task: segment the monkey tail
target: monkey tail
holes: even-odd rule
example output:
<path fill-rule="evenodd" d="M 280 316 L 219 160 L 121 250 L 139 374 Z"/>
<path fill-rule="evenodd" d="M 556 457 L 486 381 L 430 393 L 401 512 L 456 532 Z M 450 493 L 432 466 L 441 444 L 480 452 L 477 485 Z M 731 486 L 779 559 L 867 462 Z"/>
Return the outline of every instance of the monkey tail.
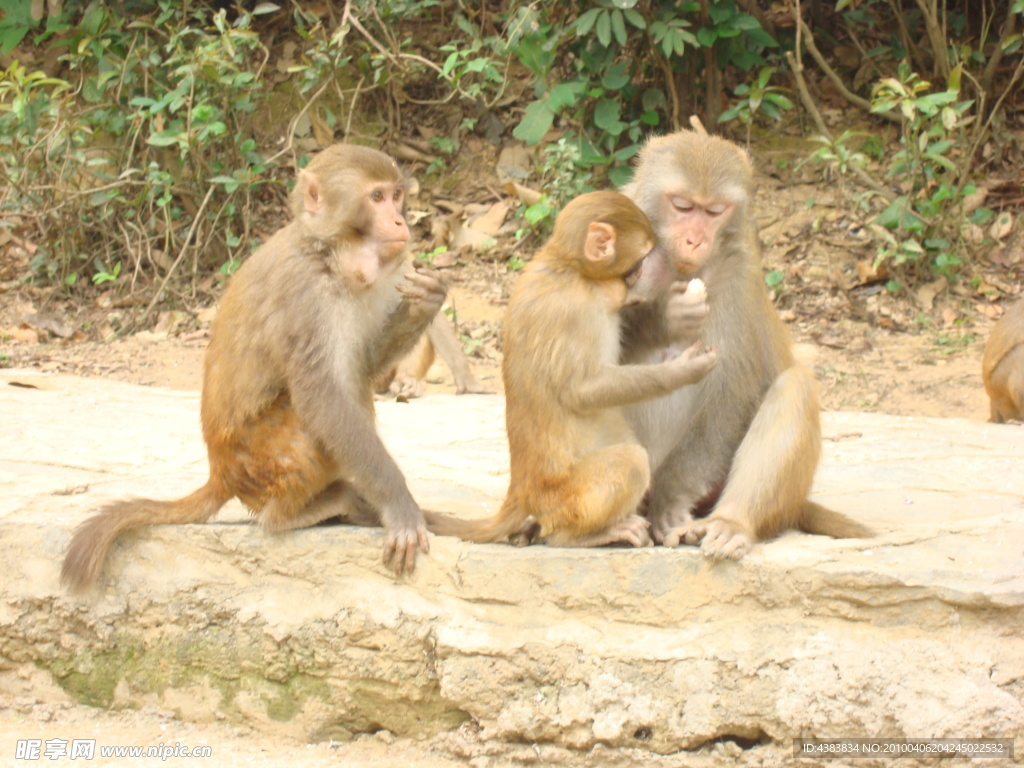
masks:
<path fill-rule="evenodd" d="M 836 538 L 872 538 L 875 534 L 870 528 L 840 513 L 808 500 L 803 502 L 800 513 L 800 519 L 797 527 L 803 532 L 813 534 L 826 535 Z"/>
<path fill-rule="evenodd" d="M 99 513 L 83 522 L 74 533 L 61 570 L 61 583 L 73 592 L 80 593 L 93 586 L 97 581 L 111 547 L 117 538 L 126 531 L 143 525 L 164 524 L 180 524 L 204 522 L 217 512 L 232 496 L 215 484 L 211 478 L 202 488 L 179 500 L 164 501 L 136 498 L 115 501 L 103 507 Z"/>
<path fill-rule="evenodd" d="M 489 543 L 506 541 L 516 534 L 525 533 L 525 529 L 530 527 L 529 517 L 522 509 L 507 498 L 496 515 L 486 519 L 467 520 L 440 513 L 423 511 L 428 531 L 438 535 L 454 536 L 463 540 L 478 543 Z"/>

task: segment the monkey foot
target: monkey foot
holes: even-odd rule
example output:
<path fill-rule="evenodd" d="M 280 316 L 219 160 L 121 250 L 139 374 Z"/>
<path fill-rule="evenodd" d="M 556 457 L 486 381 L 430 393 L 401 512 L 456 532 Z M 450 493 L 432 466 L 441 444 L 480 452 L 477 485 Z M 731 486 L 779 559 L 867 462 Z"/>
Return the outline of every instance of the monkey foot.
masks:
<path fill-rule="evenodd" d="M 654 542 L 658 544 L 665 544 L 667 538 L 672 531 L 679 529 L 693 522 L 693 517 L 688 506 L 685 508 L 664 510 L 656 516 L 650 516 L 650 534 Z M 675 544 L 669 546 L 678 546 L 678 539 Z"/>
<path fill-rule="evenodd" d="M 638 515 L 630 515 L 622 519 L 588 535 L 578 536 L 562 531 L 556 531 L 545 537 L 544 543 L 550 546 L 569 547 L 596 547 L 620 543 L 639 548 L 653 545 L 648 531 L 649 527 L 649 521 Z"/>
<path fill-rule="evenodd" d="M 752 541 L 751 537 L 739 524 L 725 519 L 708 518 L 691 522 L 668 532 L 664 538 L 664 546 L 675 547 L 682 543 L 695 545 L 700 541 L 702 555 L 712 559 L 739 559 L 749 551 Z"/>
<path fill-rule="evenodd" d="M 608 540 L 602 544 L 621 543 L 626 543 L 638 548 L 652 545 L 652 540 L 649 531 L 649 521 L 638 515 L 630 515 L 609 526 L 602 533 Z"/>
<path fill-rule="evenodd" d="M 387 530 L 383 553 L 383 564 L 392 570 L 399 576 L 414 572 L 417 553 L 419 549 L 425 553 L 429 551 L 429 542 L 426 529 L 423 525 L 416 527 L 395 528 Z"/>

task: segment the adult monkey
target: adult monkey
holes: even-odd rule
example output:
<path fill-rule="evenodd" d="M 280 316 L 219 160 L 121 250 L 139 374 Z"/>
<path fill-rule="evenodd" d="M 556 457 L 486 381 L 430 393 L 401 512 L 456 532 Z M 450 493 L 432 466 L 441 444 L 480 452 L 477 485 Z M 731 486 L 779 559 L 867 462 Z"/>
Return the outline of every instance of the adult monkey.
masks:
<path fill-rule="evenodd" d="M 131 499 L 111 503 L 76 529 L 60 577 L 74 591 L 84 590 L 96 582 L 110 547 L 121 533 L 141 525 L 205 522 L 235 495 L 243 501 L 266 530 L 281 531 L 310 525 L 338 515 L 361 524 L 384 524 L 384 561 L 398 573 L 413 570 L 417 549 L 429 549 L 424 519 L 399 468 L 380 440 L 374 422 L 372 383 L 412 348 L 442 305 L 447 290 L 435 274 L 419 267 L 409 272 L 403 255 L 410 234 L 403 214 L 404 180 L 394 160 L 380 151 L 353 145 L 334 145 L 320 152 L 300 174 L 291 198 L 293 221 L 275 234 L 232 277 L 214 321 L 205 360 L 201 412 L 211 474 L 205 486 L 178 501 Z"/>
<path fill-rule="evenodd" d="M 641 151 L 634 179 L 626 189 L 653 222 L 659 245 L 645 261 L 637 292 L 642 302 L 623 309 L 623 363 L 646 362 L 699 337 L 718 350 L 718 365 L 699 383 L 629 409 L 630 421 L 651 459 L 652 481 L 646 508 L 654 540 L 670 546 L 701 543 L 703 555 L 713 558 L 740 558 L 752 544 L 790 528 L 837 537 L 871 536 L 866 527 L 807 499 L 819 458 L 821 441 L 817 385 L 811 371 L 795 363 L 788 334 L 769 300 L 763 282 L 758 234 L 751 208 L 754 188 L 752 169 L 746 153 L 730 141 L 708 135 L 696 121 L 695 129 L 650 140 Z M 685 291 L 686 282 L 699 277 L 706 286 L 708 302 L 694 301 Z M 694 519 L 709 509 L 708 517 Z"/>
<path fill-rule="evenodd" d="M 542 540 L 552 546 L 591 547 L 620 542 L 638 547 L 649 545 L 648 522 L 636 514 L 650 479 L 647 453 L 637 442 L 623 412 L 625 406 L 662 395 L 700 380 L 715 364 L 715 353 L 696 344 L 667 360 L 645 365 L 618 365 L 619 314 L 655 240 L 649 220 L 629 198 L 616 192 L 598 191 L 576 197 L 559 213 L 550 239 L 522 273 L 511 294 L 503 328 L 503 376 L 506 399 L 506 420 L 511 462 L 509 490 L 499 512 L 492 518 L 468 521 L 433 514 L 427 520 L 431 532 L 481 542 Z"/>

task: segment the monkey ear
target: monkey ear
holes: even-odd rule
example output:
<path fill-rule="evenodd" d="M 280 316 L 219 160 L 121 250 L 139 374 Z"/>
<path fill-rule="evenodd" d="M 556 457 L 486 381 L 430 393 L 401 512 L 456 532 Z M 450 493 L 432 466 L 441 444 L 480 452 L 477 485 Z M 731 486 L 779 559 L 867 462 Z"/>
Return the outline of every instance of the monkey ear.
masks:
<path fill-rule="evenodd" d="M 613 225 L 603 222 L 591 222 L 588 227 L 584 250 L 584 255 L 588 261 L 597 262 L 606 262 L 611 261 L 615 258 L 616 231 Z"/>
<path fill-rule="evenodd" d="M 300 173 L 299 181 L 303 186 L 303 207 L 306 212 L 313 214 L 318 214 L 323 208 L 325 204 L 321 191 L 318 177 L 313 173 L 303 169 Z"/>

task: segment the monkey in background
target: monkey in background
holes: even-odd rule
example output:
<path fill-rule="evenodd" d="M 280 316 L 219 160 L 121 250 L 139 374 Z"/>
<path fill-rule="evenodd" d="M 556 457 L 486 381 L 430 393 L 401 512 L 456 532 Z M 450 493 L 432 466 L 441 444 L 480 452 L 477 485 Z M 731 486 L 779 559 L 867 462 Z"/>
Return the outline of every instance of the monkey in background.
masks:
<path fill-rule="evenodd" d="M 662 363 L 619 365 L 619 314 L 654 242 L 654 232 L 644 213 L 623 194 L 605 191 L 586 194 L 571 201 L 558 215 L 551 238 L 523 271 L 511 294 L 503 329 L 503 374 L 511 468 L 509 490 L 498 515 L 487 520 L 469 521 L 435 515 L 427 516 L 430 531 L 478 542 L 537 539 L 554 546 L 590 547 L 620 542 L 639 547 L 650 544 L 647 521 L 636 513 L 650 481 L 648 456 L 625 419 L 624 406 L 661 396 L 699 380 L 715 367 L 716 355 L 698 342 Z"/>
<path fill-rule="evenodd" d="M 132 499 L 111 503 L 76 529 L 63 565 L 61 581 L 76 592 L 96 583 L 112 543 L 124 532 L 143 525 L 208 521 L 230 498 L 238 496 L 265 529 L 274 532 L 308 526 L 335 515 L 359 524 L 382 524 L 385 530 L 383 561 L 397 573 L 412 572 L 418 550 L 428 551 L 426 524 L 399 468 L 382 443 L 374 421 L 373 382 L 397 363 L 423 334 L 445 299 L 446 288 L 435 273 L 418 265 L 410 271 L 404 253 L 410 235 L 404 216 L 404 180 L 394 160 L 380 151 L 353 145 L 334 145 L 320 152 L 298 176 L 291 198 L 293 218 L 244 263 L 230 281 L 211 329 L 211 340 L 205 356 L 200 416 L 211 469 L 206 485 L 176 502 Z"/>
<path fill-rule="evenodd" d="M 461 346 L 451 322 L 446 319 L 443 313 L 438 313 L 424 334 L 418 341 L 410 353 L 374 383 L 375 392 L 379 395 L 392 394 L 400 399 L 422 397 L 426 390 L 426 377 L 435 360 L 435 353 L 440 355 L 451 372 L 456 386 L 456 394 L 494 394 L 492 390 L 477 379 Z"/>
<path fill-rule="evenodd" d="M 983 382 L 990 401 L 990 422 L 1001 423 L 1013 420 L 1024 421 L 1024 300 L 1019 300 L 1009 308 L 995 326 L 985 345 L 982 363 Z"/>
<path fill-rule="evenodd" d="M 754 190 L 752 168 L 746 153 L 731 141 L 708 135 L 697 121 L 695 129 L 649 140 L 640 153 L 634 179 L 625 189 L 652 221 L 658 245 L 645 261 L 636 293 L 641 302 L 623 309 L 622 361 L 642 364 L 694 339 L 698 333 L 719 352 L 718 366 L 695 385 L 629 408 L 629 419 L 650 457 L 652 478 L 646 509 L 654 540 L 669 546 L 700 543 L 703 554 L 711 558 L 740 558 L 752 544 L 790 528 L 837 537 L 871 536 L 866 526 L 808 500 L 821 446 L 817 385 L 812 372 L 794 361 L 789 336 L 767 295 L 763 281 L 758 234 L 751 206 Z M 707 303 L 686 301 L 686 284 L 697 277 L 706 285 Z"/>

